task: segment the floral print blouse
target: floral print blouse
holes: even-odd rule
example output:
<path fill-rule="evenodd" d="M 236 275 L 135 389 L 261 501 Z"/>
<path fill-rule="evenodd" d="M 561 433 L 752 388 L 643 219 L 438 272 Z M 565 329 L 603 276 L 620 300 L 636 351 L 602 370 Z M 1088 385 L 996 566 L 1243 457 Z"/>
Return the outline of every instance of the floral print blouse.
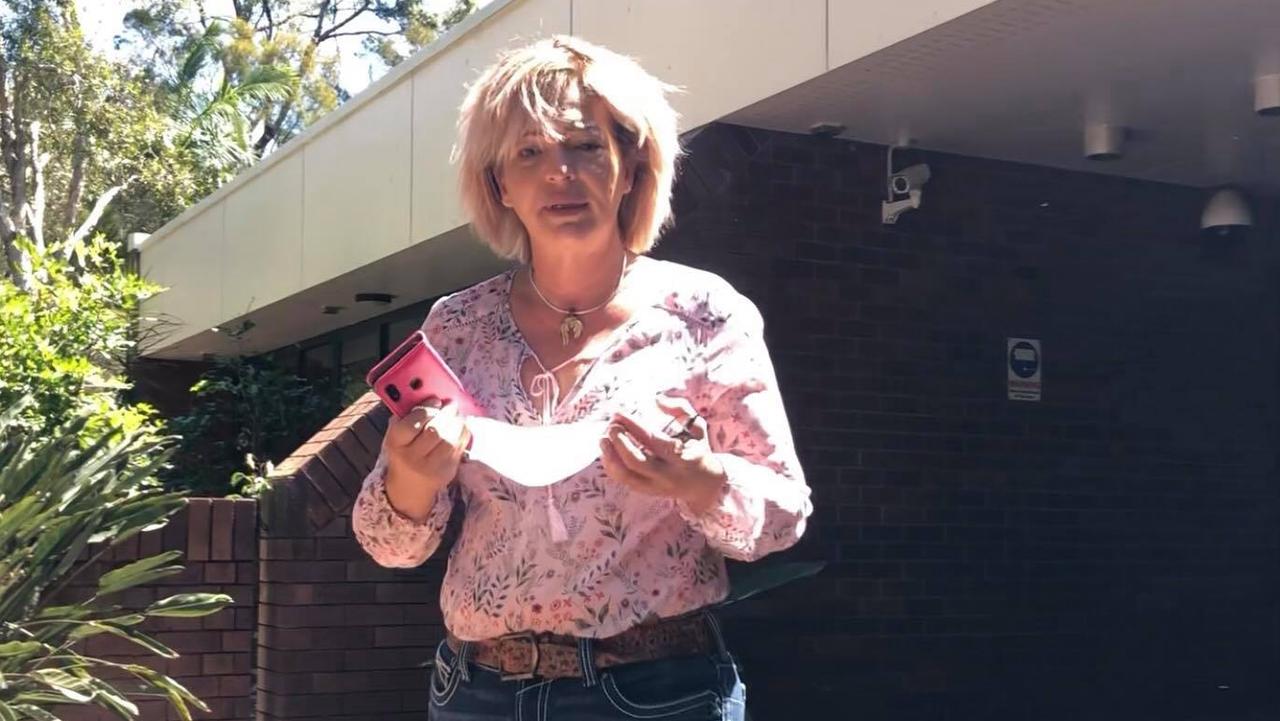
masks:
<path fill-rule="evenodd" d="M 439 300 L 422 325 L 425 333 L 490 417 L 521 425 L 607 419 L 617 411 L 660 429 L 666 420 L 654 399 L 661 393 L 686 397 L 708 422 L 711 447 L 726 468 L 728 481 L 716 505 L 698 515 L 679 501 L 636 493 L 609 478 L 599 460 L 566 480 L 545 488 L 522 487 L 477 462 L 463 462 L 454 483 L 442 490 L 425 522 L 413 521 L 390 505 L 384 485 L 385 457 L 380 456 L 353 505 L 352 527 L 359 544 L 383 567 L 419 566 L 435 551 L 458 499 L 465 514 L 460 534 L 451 551 L 440 601 L 447 627 L 462 640 L 478 640 L 527 631 L 607 638 L 652 618 L 676 616 L 722 600 L 729 592 L 723 557 L 749 561 L 793 545 L 802 534 L 812 506 L 762 333 L 764 324 L 754 304 L 713 273 L 658 260 L 644 290 L 653 300 L 614 332 L 604 350 L 544 418 L 544 406 L 521 386 L 519 370 L 531 351 L 511 317 L 509 297 L 515 269 Z"/>

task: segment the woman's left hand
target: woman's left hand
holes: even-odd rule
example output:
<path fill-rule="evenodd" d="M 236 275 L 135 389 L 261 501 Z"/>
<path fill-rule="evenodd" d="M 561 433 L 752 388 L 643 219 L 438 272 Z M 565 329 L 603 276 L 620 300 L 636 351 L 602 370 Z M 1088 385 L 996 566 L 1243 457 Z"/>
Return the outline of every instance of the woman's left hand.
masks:
<path fill-rule="evenodd" d="M 695 514 L 709 509 L 716 501 L 726 482 L 724 467 L 711 450 L 708 442 L 709 432 L 706 422 L 686 399 L 660 396 L 657 404 L 672 419 L 663 430 L 645 428 L 632 418 L 616 414 L 600 442 L 604 469 L 612 479 L 640 493 L 683 500 Z M 679 433 L 679 428 L 687 428 L 687 432 Z"/>

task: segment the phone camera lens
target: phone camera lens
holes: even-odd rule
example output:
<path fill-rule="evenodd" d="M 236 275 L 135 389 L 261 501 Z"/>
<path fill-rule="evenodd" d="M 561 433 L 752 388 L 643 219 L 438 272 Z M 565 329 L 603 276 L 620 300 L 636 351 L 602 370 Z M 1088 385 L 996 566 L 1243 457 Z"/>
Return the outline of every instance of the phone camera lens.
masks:
<path fill-rule="evenodd" d="M 423 383 L 421 379 L 415 377 L 410 380 L 409 385 L 410 389 L 414 391 L 418 390 L 422 387 Z"/>
<path fill-rule="evenodd" d="M 401 398 L 401 394 L 398 388 L 393 384 L 386 386 L 386 391 L 388 396 L 392 401 L 396 401 L 398 402 Z"/>

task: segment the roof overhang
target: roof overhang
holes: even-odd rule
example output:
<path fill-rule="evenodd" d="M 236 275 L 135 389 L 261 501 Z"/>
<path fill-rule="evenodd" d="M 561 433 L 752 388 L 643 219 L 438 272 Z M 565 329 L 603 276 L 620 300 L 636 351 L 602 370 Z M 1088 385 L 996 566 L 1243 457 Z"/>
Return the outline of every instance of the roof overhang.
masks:
<path fill-rule="evenodd" d="M 503 48 L 539 35 L 572 32 L 638 58 L 651 71 L 685 90 L 674 98 L 687 130 L 717 120 L 802 134 L 822 122 L 844 125 L 843 137 L 886 144 L 912 139 L 919 148 L 1198 186 L 1237 184 L 1264 192 L 1279 191 L 1280 119 L 1253 112 L 1253 78 L 1280 72 L 1280 15 L 1273 0 L 1208 3 L 1198 0 L 927 0 L 906 4 L 795 0 L 781 13 L 773 3 L 718 0 L 621 3 L 603 0 L 497 0 L 255 167 L 162 229 L 143 246 L 143 270 L 171 290 L 146 304 L 143 315 L 178 320 L 165 340 L 146 351 L 157 357 L 192 358 L 211 353 L 263 353 L 376 315 L 390 308 L 353 304 L 357 291 L 396 295 L 392 309 L 466 285 L 504 267 L 463 230 L 449 158 L 456 110 L 465 84 Z M 1085 128 L 1092 124 L 1124 128 L 1120 157 L 1103 163 L 1083 157 Z M 249 320 L 255 328 L 234 341 L 212 328 L 237 328 Z M 323 315 L 323 306 L 345 306 L 338 315 Z"/>

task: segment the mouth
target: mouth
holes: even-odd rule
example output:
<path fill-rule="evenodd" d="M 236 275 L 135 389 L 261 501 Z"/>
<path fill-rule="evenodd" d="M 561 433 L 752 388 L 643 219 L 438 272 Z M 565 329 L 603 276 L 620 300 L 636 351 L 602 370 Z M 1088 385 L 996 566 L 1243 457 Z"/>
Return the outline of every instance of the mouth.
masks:
<path fill-rule="evenodd" d="M 555 203 L 544 206 L 544 210 L 553 213 L 570 213 L 582 211 L 586 209 L 588 205 L 585 201 L 583 202 L 569 202 Z"/>

